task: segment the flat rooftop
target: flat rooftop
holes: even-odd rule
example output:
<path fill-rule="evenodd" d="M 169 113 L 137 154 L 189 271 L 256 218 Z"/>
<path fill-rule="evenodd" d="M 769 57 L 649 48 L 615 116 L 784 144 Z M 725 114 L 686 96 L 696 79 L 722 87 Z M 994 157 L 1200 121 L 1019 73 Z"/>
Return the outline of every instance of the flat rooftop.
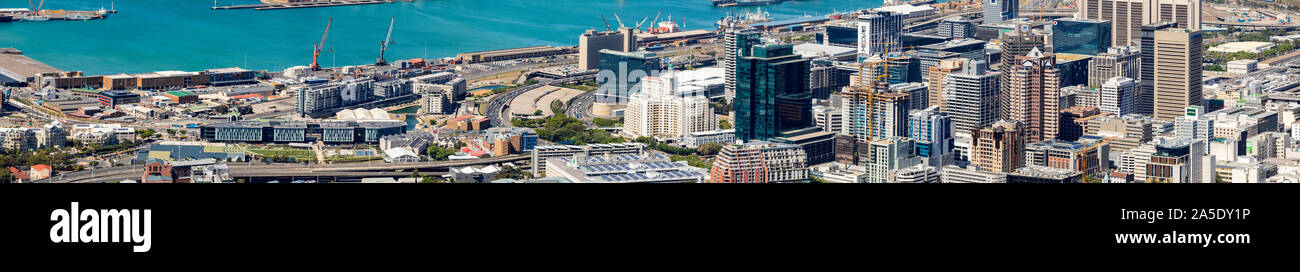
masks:
<path fill-rule="evenodd" d="M 24 81 L 28 77 L 32 77 L 39 73 L 62 72 L 61 70 L 26 56 L 20 50 L 13 48 L 0 48 L 0 74 L 6 77 L 10 77 L 14 80 Z"/>

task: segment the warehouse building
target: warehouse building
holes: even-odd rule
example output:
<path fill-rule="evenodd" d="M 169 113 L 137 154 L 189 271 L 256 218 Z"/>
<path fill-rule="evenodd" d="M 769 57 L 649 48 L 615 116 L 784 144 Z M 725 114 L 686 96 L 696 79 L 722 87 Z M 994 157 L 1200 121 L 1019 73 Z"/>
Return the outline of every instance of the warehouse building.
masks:
<path fill-rule="evenodd" d="M 393 135 L 406 134 L 406 125 L 403 121 L 391 120 L 375 120 L 373 121 L 328 121 L 312 122 L 290 121 L 243 121 L 206 125 L 200 128 L 202 140 L 216 142 L 275 143 L 295 143 L 314 142 L 319 140 L 329 144 L 378 144 L 383 137 Z"/>

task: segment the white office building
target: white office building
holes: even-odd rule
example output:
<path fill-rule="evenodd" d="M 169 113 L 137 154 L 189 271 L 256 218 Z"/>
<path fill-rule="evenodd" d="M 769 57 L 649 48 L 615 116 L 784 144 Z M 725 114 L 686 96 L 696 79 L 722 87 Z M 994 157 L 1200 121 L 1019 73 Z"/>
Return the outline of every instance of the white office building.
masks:
<path fill-rule="evenodd" d="M 718 126 L 717 118 L 710 108 L 708 96 L 692 95 L 678 96 L 679 79 L 671 71 L 657 77 L 645 77 L 642 81 L 642 91 L 631 95 L 625 112 L 624 129 L 621 134 L 634 138 L 643 136 L 664 139 L 678 139 L 692 133 L 717 130 Z"/>
<path fill-rule="evenodd" d="M 1102 84 L 1099 102 L 1099 108 L 1101 112 L 1110 113 L 1120 116 L 1135 113 L 1135 98 L 1134 94 L 1137 84 L 1133 79 L 1124 77 L 1114 77 Z"/>

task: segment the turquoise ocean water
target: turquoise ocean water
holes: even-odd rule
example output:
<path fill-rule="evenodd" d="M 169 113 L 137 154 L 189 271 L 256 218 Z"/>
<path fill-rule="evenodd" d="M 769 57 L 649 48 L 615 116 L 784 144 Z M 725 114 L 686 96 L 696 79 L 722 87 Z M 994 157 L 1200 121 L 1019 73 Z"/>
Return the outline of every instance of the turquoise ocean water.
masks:
<path fill-rule="evenodd" d="M 576 45 L 578 36 L 586 29 L 604 28 L 600 18 L 602 14 L 616 27 L 615 11 L 629 27 L 663 10 L 661 21 L 670 16 L 686 29 L 713 28 L 714 23 L 727 13 L 751 10 L 755 7 L 715 8 L 706 0 L 603 1 L 589 0 L 433 0 L 374 5 L 261 11 L 250 10 L 211 10 L 212 0 L 48 0 L 44 9 L 91 10 L 114 5 L 119 12 L 104 20 L 0 23 L 0 47 L 16 47 L 36 59 L 61 69 L 85 71 L 89 74 L 138 73 L 165 70 L 194 71 L 211 68 L 239 66 L 248 68 L 279 70 L 290 66 L 310 64 L 312 45 L 318 42 L 328 19 L 334 17 L 326 48 L 319 59 L 323 66 L 350 65 L 374 63 L 391 16 L 398 17 L 388 55 L 388 60 L 427 57 L 446 57 L 465 52 L 542 45 Z M 882 0 L 793 0 L 762 8 L 778 20 L 859 8 L 878 7 Z M 26 0 L 0 0 L 1 8 L 27 7 Z M 253 4 L 257 0 L 220 0 L 221 4 Z"/>

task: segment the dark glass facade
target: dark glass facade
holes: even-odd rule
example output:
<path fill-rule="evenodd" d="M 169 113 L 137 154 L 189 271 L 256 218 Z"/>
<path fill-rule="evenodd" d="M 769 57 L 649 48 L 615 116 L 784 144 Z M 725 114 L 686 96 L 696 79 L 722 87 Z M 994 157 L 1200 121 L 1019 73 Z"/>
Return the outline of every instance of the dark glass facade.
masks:
<path fill-rule="evenodd" d="M 850 47 L 856 47 L 858 43 L 858 31 L 856 27 L 850 26 L 828 25 L 826 28 L 826 44 Z"/>
<path fill-rule="evenodd" d="M 812 125 L 812 94 L 809 88 L 809 61 L 793 53 L 793 45 L 760 45 L 752 47 L 751 56 L 738 58 L 736 70 L 736 96 L 734 101 L 736 137 L 740 140 L 765 140 L 772 137 L 776 137 L 783 131 L 808 127 Z"/>
<path fill-rule="evenodd" d="M 1070 59 L 1063 58 L 1058 56 L 1056 65 L 1055 65 L 1059 73 L 1060 87 L 1083 85 L 1087 85 L 1088 83 L 1089 70 L 1088 69 L 1089 63 L 1092 59 L 1091 57 L 1087 57 Z"/>
<path fill-rule="evenodd" d="M 1111 21 L 1084 19 L 1065 18 L 1055 20 L 1052 29 L 1052 40 L 1055 53 L 1068 53 L 1090 55 L 1096 55 L 1106 51 L 1111 44 Z"/>
<path fill-rule="evenodd" d="M 595 95 L 595 103 L 626 104 L 631 94 L 640 92 L 640 79 L 647 76 L 657 76 L 662 67 L 661 60 L 652 52 L 622 52 L 605 49 L 600 51 L 599 66 L 600 72 L 598 79 L 600 86 Z"/>

